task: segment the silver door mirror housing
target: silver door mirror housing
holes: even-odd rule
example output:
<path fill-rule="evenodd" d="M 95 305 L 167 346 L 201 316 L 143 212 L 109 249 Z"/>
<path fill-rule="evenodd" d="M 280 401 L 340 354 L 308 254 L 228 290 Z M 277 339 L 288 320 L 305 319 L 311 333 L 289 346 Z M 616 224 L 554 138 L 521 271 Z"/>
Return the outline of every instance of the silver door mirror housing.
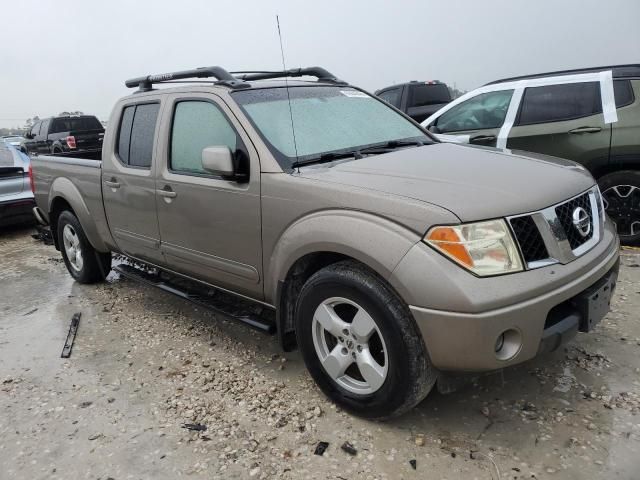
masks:
<path fill-rule="evenodd" d="M 230 149 L 226 146 L 212 146 L 202 149 L 202 166 L 204 170 L 215 175 L 226 177 L 234 175 L 233 157 Z"/>

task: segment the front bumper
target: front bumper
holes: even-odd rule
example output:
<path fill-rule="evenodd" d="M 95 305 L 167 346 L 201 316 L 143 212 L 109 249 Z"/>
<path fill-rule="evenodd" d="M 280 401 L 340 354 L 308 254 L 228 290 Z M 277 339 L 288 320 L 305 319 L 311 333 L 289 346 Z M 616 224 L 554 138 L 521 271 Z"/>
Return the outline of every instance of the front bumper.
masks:
<path fill-rule="evenodd" d="M 608 221 L 601 241 L 590 251 L 566 265 L 559 264 L 515 274 L 489 278 L 474 277 L 424 246 L 416 246 L 417 252 L 410 251 L 393 273 L 392 281 L 405 299 L 410 297 L 410 309 L 417 323 L 434 366 L 440 370 L 473 372 L 495 370 L 531 359 L 539 353 L 555 350 L 577 333 L 581 317 L 574 309 L 566 308 L 576 296 L 583 292 L 607 275 L 617 275 L 619 251 L 619 242 L 613 225 Z M 418 270 L 428 275 L 430 265 L 440 277 L 430 281 L 436 296 L 425 285 L 407 289 L 408 282 L 415 282 Z M 513 350 L 503 357 L 496 353 L 496 339 L 505 331 L 513 332 L 512 337 L 505 340 L 514 344 Z M 432 265 L 419 261 L 420 257 Z M 426 307 L 430 303 L 438 307 Z M 422 306 L 415 305 L 417 299 Z"/>

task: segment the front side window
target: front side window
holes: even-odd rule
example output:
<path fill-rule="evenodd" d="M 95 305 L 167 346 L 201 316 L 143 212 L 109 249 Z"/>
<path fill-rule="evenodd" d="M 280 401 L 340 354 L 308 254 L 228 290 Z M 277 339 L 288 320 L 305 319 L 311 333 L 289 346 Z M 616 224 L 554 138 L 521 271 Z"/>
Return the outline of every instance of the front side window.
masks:
<path fill-rule="evenodd" d="M 399 109 L 401 97 L 401 91 L 400 87 L 395 89 L 389 90 L 379 93 L 378 97 L 395 107 Z"/>
<path fill-rule="evenodd" d="M 393 141 L 416 140 L 429 144 L 432 140 L 425 132 L 381 101 L 365 93 L 347 86 L 297 86 L 289 88 L 290 103 L 286 88 L 270 88 L 239 91 L 232 94 L 283 168 L 289 168 L 293 162 L 317 159 L 324 154 L 345 151 L 356 150 Z"/>
<path fill-rule="evenodd" d="M 500 128 L 504 122 L 509 105 L 513 94 L 513 90 L 502 90 L 480 94 L 453 107 L 437 119 L 436 125 L 441 133 L 471 130 L 491 129 Z"/>
<path fill-rule="evenodd" d="M 159 108 L 159 103 L 152 103 L 127 106 L 123 111 L 118 137 L 117 150 L 117 154 L 122 163 L 129 166 L 147 168 L 151 166 L 156 125 Z"/>
<path fill-rule="evenodd" d="M 47 137 L 50 120 L 43 120 L 40 127 L 40 135 L 45 136 Z"/>
<path fill-rule="evenodd" d="M 41 122 L 36 122 L 38 123 L 34 124 L 30 132 L 33 137 L 37 136 L 39 132 L 40 128 Z"/>
<path fill-rule="evenodd" d="M 526 88 L 523 95 L 522 102 L 516 125 L 525 125 L 569 120 L 594 115 L 602 112 L 599 82 L 584 82 L 580 83 L 563 84 Z"/>
<path fill-rule="evenodd" d="M 171 170 L 178 172 L 201 174 L 209 174 L 202 167 L 202 150 L 207 147 L 214 146 L 227 146 L 234 154 L 240 141 L 236 132 L 226 117 L 218 107 L 212 103 L 205 101 L 182 101 L 176 104 L 173 119 L 171 137 L 170 159 L 169 161 Z"/>

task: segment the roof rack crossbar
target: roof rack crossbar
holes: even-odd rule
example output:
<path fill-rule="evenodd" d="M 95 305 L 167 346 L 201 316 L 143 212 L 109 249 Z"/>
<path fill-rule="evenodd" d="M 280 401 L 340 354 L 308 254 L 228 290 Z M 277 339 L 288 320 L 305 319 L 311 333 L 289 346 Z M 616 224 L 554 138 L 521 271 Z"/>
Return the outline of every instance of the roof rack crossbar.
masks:
<path fill-rule="evenodd" d="M 332 83 L 345 84 L 345 82 L 336 78 L 332 73 L 321 67 L 317 67 L 298 68 L 279 71 L 261 71 L 239 72 L 233 72 L 238 79 L 249 81 L 271 79 L 287 77 L 296 77 L 309 76 L 316 77 L 319 81 Z"/>
<path fill-rule="evenodd" d="M 174 80 L 193 78 L 213 78 L 218 79 L 216 83 L 228 86 L 232 88 L 247 88 L 249 85 L 235 77 L 220 66 L 212 66 L 210 67 L 204 67 L 188 70 L 151 75 L 130 79 L 125 81 L 125 85 L 129 88 L 138 87 L 140 91 L 148 91 L 152 89 L 152 85 L 156 83 L 161 83 Z"/>

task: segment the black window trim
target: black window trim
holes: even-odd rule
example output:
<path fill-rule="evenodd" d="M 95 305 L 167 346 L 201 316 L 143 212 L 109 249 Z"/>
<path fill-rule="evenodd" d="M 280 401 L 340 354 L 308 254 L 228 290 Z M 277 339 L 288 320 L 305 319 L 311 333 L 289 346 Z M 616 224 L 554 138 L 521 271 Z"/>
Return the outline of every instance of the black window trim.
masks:
<path fill-rule="evenodd" d="M 158 126 L 158 121 L 160 120 L 161 114 L 160 108 L 161 106 L 161 100 L 148 100 L 150 101 L 135 102 L 123 104 L 120 113 L 120 118 L 119 120 L 117 137 L 115 143 L 118 148 L 114 148 L 114 155 L 120 164 L 125 168 L 148 171 L 151 171 L 154 164 L 152 155 L 151 163 L 148 167 L 136 166 L 124 163 L 119 154 L 119 147 L 122 123 L 124 111 L 131 106 L 136 107 L 132 120 L 131 129 L 129 133 L 129 153 L 131 148 L 131 135 L 135 119 L 135 115 L 138 105 L 154 104 L 158 104 L 159 108 L 154 129 L 154 139 L 152 151 L 155 150 L 156 145 L 155 138 L 157 134 Z"/>
<path fill-rule="evenodd" d="M 211 98 L 207 97 L 197 97 L 180 97 L 174 100 L 171 110 L 170 124 L 169 128 L 166 155 L 166 159 L 167 171 L 173 174 L 210 179 L 221 180 L 229 180 L 229 178 L 209 173 L 188 172 L 179 170 L 173 170 L 171 162 L 171 158 L 173 134 L 173 130 L 176 110 L 179 103 L 192 101 L 206 102 L 214 105 L 220 112 L 227 121 L 236 134 L 239 143 L 236 147 L 236 151 L 242 149 L 249 160 L 251 158 L 245 144 L 238 130 L 218 102 Z M 250 177 L 251 170 L 249 161 L 249 171 L 247 175 L 247 182 Z M 236 152 L 232 152 L 234 156 Z"/>
<path fill-rule="evenodd" d="M 541 88 L 559 85 L 574 85 L 578 83 L 600 83 L 597 81 L 591 81 L 587 82 L 563 83 L 535 86 L 533 87 L 524 87 L 514 122 L 512 127 L 524 127 L 532 125 L 548 124 L 569 121 L 585 118 L 597 115 L 603 115 L 601 92 L 600 86 L 598 86 L 597 90 L 600 103 L 600 111 L 586 115 L 580 115 L 554 120 L 550 120 L 521 124 L 520 121 L 521 113 L 525 98 L 526 90 L 532 88 Z"/>

